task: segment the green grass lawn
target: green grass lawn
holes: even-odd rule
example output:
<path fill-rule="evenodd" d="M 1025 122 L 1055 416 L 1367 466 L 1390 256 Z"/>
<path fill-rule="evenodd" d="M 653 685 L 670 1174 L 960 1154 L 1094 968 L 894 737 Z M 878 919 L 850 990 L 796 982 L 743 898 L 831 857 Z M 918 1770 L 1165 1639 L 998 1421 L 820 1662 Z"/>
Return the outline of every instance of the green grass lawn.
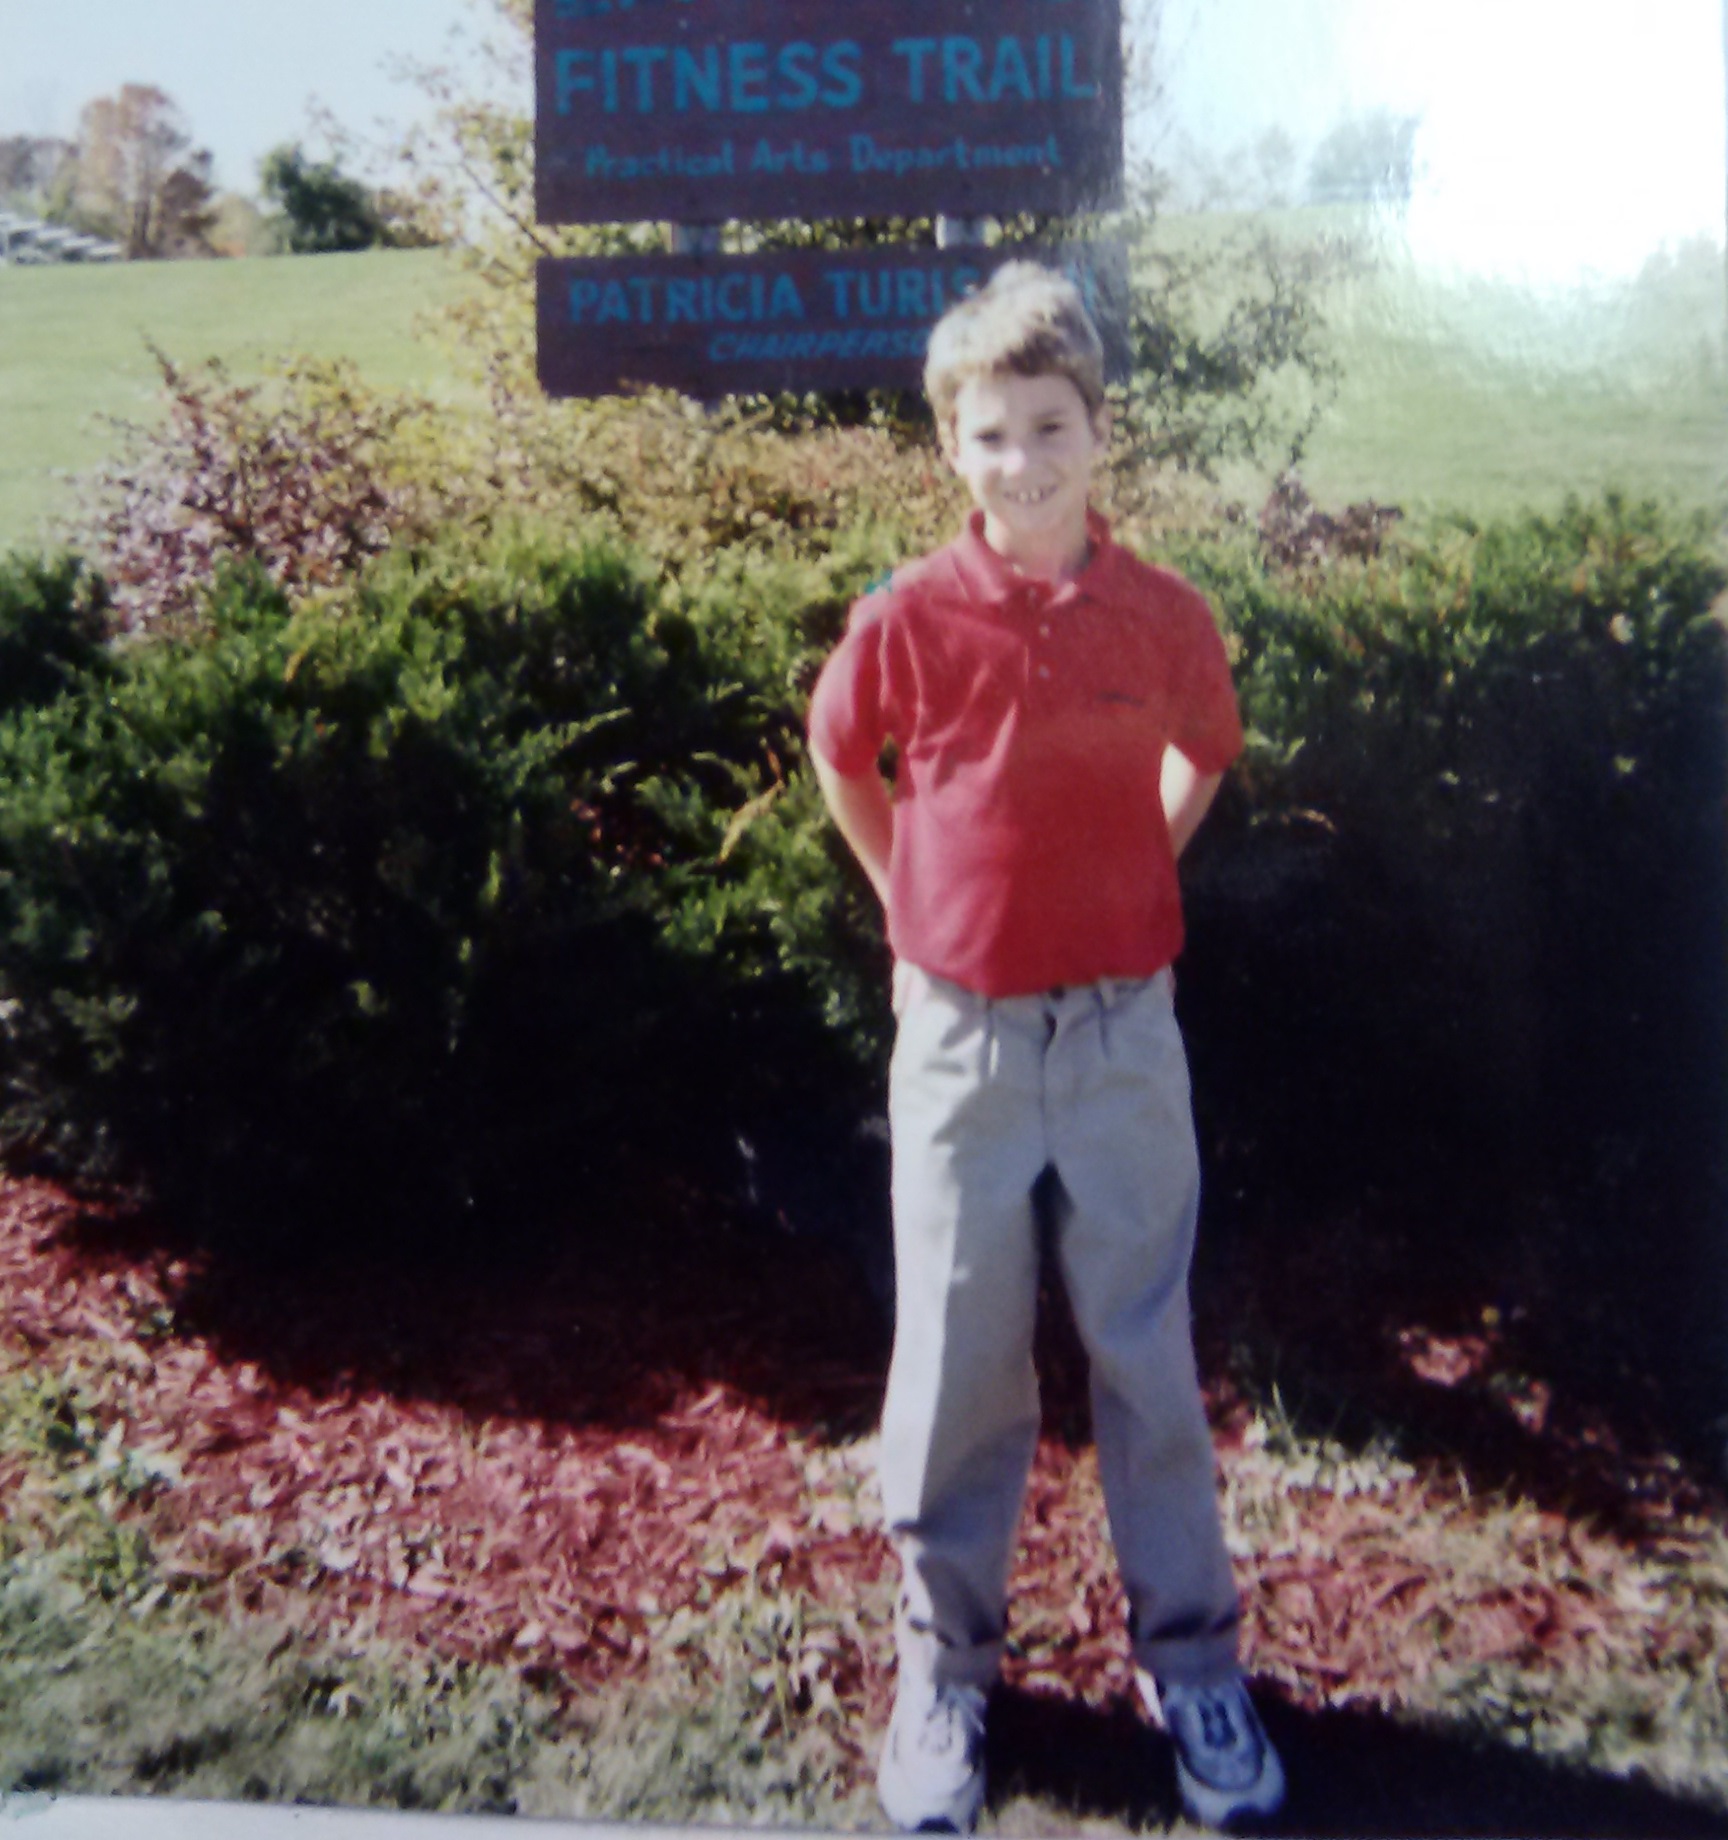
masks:
<path fill-rule="evenodd" d="M 1326 308 L 1344 370 L 1341 388 L 1303 459 L 1305 481 L 1324 505 L 1371 496 L 1415 511 L 1454 506 L 1482 516 L 1616 485 L 1720 512 L 1728 500 L 1728 378 L 1721 251 L 1705 241 L 1653 262 L 1637 279 L 1545 296 L 1504 284 L 1448 280 L 1417 268 L 1392 234 L 1367 235 L 1368 264 L 1331 289 Z M 66 497 L 66 476 L 97 464 L 111 443 L 100 417 L 149 415 L 156 381 L 149 341 L 185 362 L 217 355 L 242 375 L 288 353 L 350 357 L 370 381 L 460 400 L 465 387 L 446 351 L 416 331 L 463 283 L 453 261 L 436 251 L 200 263 L 135 264 L 108 268 L 0 269 L 0 545 L 27 540 Z M 1345 213 L 1281 213 L 1271 225 L 1290 234 L 1363 228 Z M 1242 218 L 1168 219 L 1162 233 L 1178 243 L 1252 225 Z M 1266 489 L 1267 473 L 1244 470 L 1225 481 L 1250 502 Z"/>
<path fill-rule="evenodd" d="M 1282 238 L 1340 237 L 1353 244 L 1359 260 L 1326 289 L 1322 309 L 1342 372 L 1340 387 L 1301 459 L 1303 480 L 1323 506 L 1371 497 L 1416 511 L 1460 509 L 1481 517 L 1520 507 L 1553 508 L 1569 493 L 1590 495 L 1614 486 L 1722 514 L 1728 507 L 1728 305 L 1721 247 L 1703 239 L 1652 259 L 1637 277 L 1540 291 L 1506 281 L 1442 273 L 1415 262 L 1395 223 L 1352 208 L 1236 216 L 1220 214 L 1164 219 L 1157 236 L 1177 253 L 1223 235 L 1270 230 Z M 1225 477 L 1232 494 L 1252 502 L 1271 480 L 1265 469 L 1239 468 Z"/>
<path fill-rule="evenodd" d="M 1728 508 L 1728 365 L 1724 354 L 1725 302 L 1722 252 L 1703 241 L 1650 263 L 1637 279 L 1543 295 L 1502 282 L 1442 279 L 1417 268 L 1395 243 L 1379 247 L 1370 273 L 1339 288 L 1330 310 L 1345 374 L 1338 397 L 1314 438 L 1303 469 L 1311 490 L 1324 502 L 1374 496 L 1422 509 L 1456 505 L 1482 516 L 1512 505 L 1553 505 L 1570 490 L 1585 494 L 1616 486 L 1722 512 Z"/>
<path fill-rule="evenodd" d="M 96 466 L 113 445 L 103 416 L 143 419 L 154 413 L 160 378 L 149 348 L 153 343 L 178 362 L 218 357 L 238 375 L 257 374 L 271 359 L 292 354 L 350 358 L 368 380 L 380 386 L 413 387 L 440 399 L 460 398 L 464 386 L 443 348 L 418 332 L 433 311 L 463 284 L 454 262 L 440 251 L 393 251 L 316 257 L 0 269 L 0 546 L 27 540 L 66 498 L 66 476 Z"/>

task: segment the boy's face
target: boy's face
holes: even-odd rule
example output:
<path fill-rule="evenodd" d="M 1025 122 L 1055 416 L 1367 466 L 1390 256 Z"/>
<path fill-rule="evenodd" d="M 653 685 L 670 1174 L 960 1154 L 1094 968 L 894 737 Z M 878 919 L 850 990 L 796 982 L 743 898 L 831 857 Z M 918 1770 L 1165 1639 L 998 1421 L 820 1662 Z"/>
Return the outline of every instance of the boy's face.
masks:
<path fill-rule="evenodd" d="M 1091 415 L 1077 386 L 1067 376 L 1003 373 L 970 378 L 959 390 L 952 424 L 943 437 L 943 452 L 985 515 L 987 540 L 1010 558 L 1046 561 L 1084 548 L 1086 511 L 1093 468 L 1108 446 L 1108 408 Z"/>

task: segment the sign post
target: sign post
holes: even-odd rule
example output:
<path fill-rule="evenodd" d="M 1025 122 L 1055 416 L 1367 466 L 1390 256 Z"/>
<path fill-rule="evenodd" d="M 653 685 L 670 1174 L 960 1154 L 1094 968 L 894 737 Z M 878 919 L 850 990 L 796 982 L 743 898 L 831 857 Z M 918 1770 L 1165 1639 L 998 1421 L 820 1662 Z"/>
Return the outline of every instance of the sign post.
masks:
<path fill-rule="evenodd" d="M 733 0 L 536 0 L 536 208 L 542 223 L 672 222 L 672 257 L 546 260 L 539 270 L 540 377 L 549 394 L 599 394 L 635 383 L 665 384 L 698 395 L 916 385 L 927 330 L 952 299 L 1020 249 L 978 249 L 976 220 L 1022 212 L 1068 214 L 1112 208 L 1122 193 L 1120 0 Z M 729 219 L 934 216 L 944 232 L 936 249 L 906 245 L 731 258 L 718 252 L 716 226 Z M 1061 250 L 1102 319 L 1114 318 L 1126 285 L 1126 256 L 1102 246 Z"/>

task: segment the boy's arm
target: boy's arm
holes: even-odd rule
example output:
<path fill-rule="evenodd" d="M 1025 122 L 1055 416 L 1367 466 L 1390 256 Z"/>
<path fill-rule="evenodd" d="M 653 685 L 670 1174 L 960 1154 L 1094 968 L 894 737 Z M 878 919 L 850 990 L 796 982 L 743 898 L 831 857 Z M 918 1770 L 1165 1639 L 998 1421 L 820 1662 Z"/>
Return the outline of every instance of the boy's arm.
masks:
<path fill-rule="evenodd" d="M 1222 781 L 1223 773 L 1201 774 L 1179 747 L 1166 747 L 1161 768 L 1160 794 L 1173 853 L 1179 859 L 1211 806 Z"/>
<path fill-rule="evenodd" d="M 827 807 L 841 833 L 863 867 L 885 908 L 888 900 L 889 865 L 893 828 L 893 810 L 886 784 L 874 767 L 857 776 L 843 776 L 813 747 L 809 753 Z"/>

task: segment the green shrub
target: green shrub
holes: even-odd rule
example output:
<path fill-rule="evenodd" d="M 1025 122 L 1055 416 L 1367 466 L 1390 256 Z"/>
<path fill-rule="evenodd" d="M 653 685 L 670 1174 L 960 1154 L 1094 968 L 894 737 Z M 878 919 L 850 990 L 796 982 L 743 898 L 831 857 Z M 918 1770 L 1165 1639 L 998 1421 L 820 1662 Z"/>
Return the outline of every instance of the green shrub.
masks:
<path fill-rule="evenodd" d="M 103 585 L 71 558 L 50 562 L 20 557 L 0 558 L 0 716 L 52 700 L 80 678 L 100 670 L 107 601 Z"/>
<path fill-rule="evenodd" d="M 1376 1184 L 1432 1197 L 1450 1223 L 1440 1259 L 1503 1258 L 1507 1218 L 1565 1212 L 1570 1277 L 1625 1304 L 1620 1324 L 1696 1367 L 1688 1388 L 1723 1386 L 1698 1351 L 1718 1344 L 1728 1277 L 1715 1224 L 1728 1194 L 1719 1147 L 1728 1087 L 1727 931 L 1728 706 L 1723 627 L 1710 608 L 1728 576 L 1699 525 L 1614 498 L 1481 529 L 1458 523 L 1392 542 L 1383 559 L 1280 571 L 1244 541 L 1193 549 L 1179 559 L 1226 614 L 1251 748 L 1185 867 L 1191 946 L 1181 969 L 1200 1107 L 1231 1190 L 1284 1219 Z"/>
<path fill-rule="evenodd" d="M 689 1103 L 727 1049 L 727 984 L 667 942 L 646 890 L 694 882 L 707 835 L 682 814 L 747 805 L 767 779 L 768 712 L 746 682 L 716 672 L 693 620 L 659 611 L 644 583 L 613 555 L 498 544 L 481 559 L 399 554 L 372 572 L 350 601 L 295 608 L 254 571 L 228 574 L 202 611 L 203 637 L 130 643 L 70 682 L 63 695 L 0 720 L 0 980 L 5 1006 L 6 1137 L 67 1170 L 141 1177 L 178 1214 L 253 1236 L 339 1221 L 448 1223 L 540 1176 L 573 1179 L 614 1163 L 619 1145 L 698 1147 L 726 1127 Z"/>
<path fill-rule="evenodd" d="M 353 586 L 298 608 L 256 573 L 229 574 L 184 635 L 97 645 L 100 588 L 68 565 L 0 571 L 0 643 L 21 647 L 3 682 L 35 686 L 0 710 L 0 1046 L 6 1140 L 75 1171 L 142 1176 L 174 1212 L 253 1237 L 337 1225 L 448 1227 L 571 1200 L 644 1165 L 756 1189 L 768 1209 L 880 1235 L 880 1147 L 861 1126 L 878 1106 L 889 1024 L 880 915 L 823 813 L 801 751 L 807 691 L 855 596 L 893 554 L 882 525 L 854 524 L 802 549 L 748 540 L 640 561 L 530 536 L 461 536 L 373 561 Z M 1666 1215 L 1714 1218 L 1728 914 L 1720 823 L 1728 791 L 1721 629 L 1707 612 L 1725 574 L 1701 533 L 1654 509 L 1607 500 L 1550 519 L 1392 535 L 1377 559 L 1272 563 L 1243 529 L 1170 556 L 1215 598 L 1232 644 L 1251 746 L 1184 868 L 1191 937 L 1180 978 L 1215 1199 L 1236 1192 L 1278 1212 L 1380 1180 L 1456 1196 L 1480 1184 L 1576 1196 L 1581 1246 L 1612 1288 Z M 1670 1277 L 1706 1256 L 1669 1235 Z"/>

